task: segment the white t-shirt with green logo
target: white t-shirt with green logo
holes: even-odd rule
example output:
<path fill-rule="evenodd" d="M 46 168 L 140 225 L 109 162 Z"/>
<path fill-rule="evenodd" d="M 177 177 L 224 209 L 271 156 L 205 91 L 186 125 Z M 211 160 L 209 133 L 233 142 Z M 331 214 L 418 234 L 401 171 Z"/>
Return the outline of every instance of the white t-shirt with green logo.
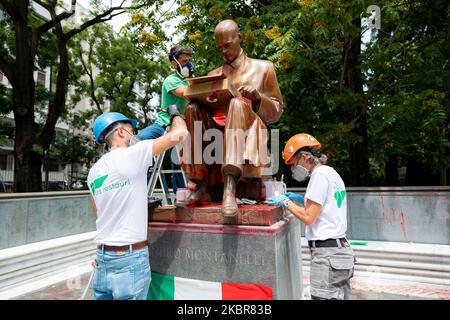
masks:
<path fill-rule="evenodd" d="M 306 206 L 306 200 L 309 199 L 322 205 L 321 211 L 315 223 L 305 227 L 305 236 L 307 240 L 321 240 L 341 238 L 346 236 L 347 224 L 347 199 L 345 185 L 339 174 L 331 167 L 322 164 L 313 171 L 308 184 L 304 199 Z"/>
<path fill-rule="evenodd" d="M 102 156 L 89 171 L 87 182 L 96 204 L 98 216 L 96 222 L 97 232 L 95 240 L 97 244 L 117 246 L 125 245 L 147 240 L 148 212 L 147 187 L 147 168 L 152 165 L 152 148 L 153 140 L 145 140 L 127 148 L 116 148 Z"/>

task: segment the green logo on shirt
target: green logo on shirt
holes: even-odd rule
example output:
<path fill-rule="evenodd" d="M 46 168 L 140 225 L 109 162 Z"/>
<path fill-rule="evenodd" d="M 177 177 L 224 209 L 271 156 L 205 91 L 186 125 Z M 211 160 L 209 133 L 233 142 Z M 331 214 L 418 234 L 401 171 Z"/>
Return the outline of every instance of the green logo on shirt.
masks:
<path fill-rule="evenodd" d="M 345 199 L 346 193 L 346 191 L 344 190 L 340 191 L 336 191 L 334 194 L 334 198 L 336 199 L 338 208 L 340 208 L 344 199 Z"/>
<path fill-rule="evenodd" d="M 108 176 L 109 175 L 105 175 L 103 176 L 98 178 L 93 181 L 90 186 L 93 194 L 95 195 L 97 189 L 99 189 L 101 187 Z"/>
<path fill-rule="evenodd" d="M 127 186 L 131 185 L 131 183 L 130 179 L 123 180 L 118 182 L 112 183 L 109 185 L 103 186 L 104 181 L 105 181 L 108 176 L 109 175 L 106 175 L 99 178 L 95 179 L 93 183 L 91 185 L 91 189 L 94 196 L 100 195 L 104 193 L 112 190 L 121 189 Z"/>

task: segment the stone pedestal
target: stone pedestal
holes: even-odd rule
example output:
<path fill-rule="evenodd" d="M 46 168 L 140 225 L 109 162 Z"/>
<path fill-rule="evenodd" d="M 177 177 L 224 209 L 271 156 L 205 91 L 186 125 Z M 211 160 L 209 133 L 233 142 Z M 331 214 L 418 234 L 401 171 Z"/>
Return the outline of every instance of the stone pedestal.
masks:
<path fill-rule="evenodd" d="M 283 219 L 283 209 L 277 206 L 272 206 L 264 204 L 258 205 L 240 205 L 238 213 L 234 218 L 223 218 L 220 204 L 210 204 L 212 205 L 195 206 L 197 205 L 179 206 L 167 206 L 159 207 L 149 211 L 149 222 L 174 222 L 206 224 L 216 224 L 221 225 L 225 224 L 236 225 L 270 226 Z"/>
<path fill-rule="evenodd" d="M 292 214 L 270 226 L 220 225 L 205 224 L 149 222 L 150 261 L 152 270 L 162 274 L 191 279 L 217 282 L 250 283 L 264 285 L 272 288 L 273 299 L 300 299 L 302 292 L 301 247 L 300 222 Z"/>

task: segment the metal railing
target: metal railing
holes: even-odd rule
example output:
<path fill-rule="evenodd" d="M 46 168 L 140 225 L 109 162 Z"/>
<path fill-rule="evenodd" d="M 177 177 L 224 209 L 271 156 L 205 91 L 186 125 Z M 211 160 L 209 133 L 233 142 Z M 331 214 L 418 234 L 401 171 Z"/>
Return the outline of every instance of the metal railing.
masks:
<path fill-rule="evenodd" d="M 57 172 L 50 171 L 48 174 L 48 181 L 50 185 L 51 190 L 59 190 L 63 191 L 68 189 L 68 178 L 66 172 Z M 0 170 L 0 192 L 13 192 L 14 178 L 14 170 Z M 41 178 L 44 186 L 45 182 L 45 172 L 41 172 Z"/>

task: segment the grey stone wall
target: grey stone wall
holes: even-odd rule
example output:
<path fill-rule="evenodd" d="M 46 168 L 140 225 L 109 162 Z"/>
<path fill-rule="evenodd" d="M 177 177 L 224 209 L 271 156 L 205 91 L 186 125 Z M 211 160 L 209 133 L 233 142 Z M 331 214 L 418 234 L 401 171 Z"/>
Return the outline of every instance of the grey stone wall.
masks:
<path fill-rule="evenodd" d="M 88 193 L 84 192 L 79 193 L 75 192 L 68 193 L 62 192 L 57 193 L 42 193 L 31 195 L 19 195 L 13 196 L 12 194 L 0 196 L 0 249 L 71 235 L 87 232 L 95 230 L 95 222 L 96 218 L 93 209 Z"/>
<path fill-rule="evenodd" d="M 348 216 L 348 238 L 353 239 L 406 242 L 411 242 L 437 244 L 450 244 L 450 191 L 412 190 L 407 192 L 360 192 L 356 191 L 348 193 L 349 197 Z"/>
<path fill-rule="evenodd" d="M 450 244 L 450 187 L 407 187 L 387 188 L 381 187 L 379 188 L 347 188 L 348 204 L 347 220 L 348 224 L 347 235 L 349 239 L 384 241 L 426 243 L 433 244 Z M 289 189 L 304 195 L 305 189 Z M 302 225 L 302 235 L 304 235 L 304 225 Z"/>
<path fill-rule="evenodd" d="M 450 187 L 399 187 L 397 188 L 347 188 L 348 200 L 348 230 L 347 234 L 349 239 L 443 244 L 450 244 Z M 0 194 L 0 249 L 95 230 L 95 217 L 88 192 L 84 191 L 73 192 L 36 193 L 24 194 Z M 305 189 L 289 189 L 304 194 Z M 302 223 L 302 236 L 305 227 Z"/>

